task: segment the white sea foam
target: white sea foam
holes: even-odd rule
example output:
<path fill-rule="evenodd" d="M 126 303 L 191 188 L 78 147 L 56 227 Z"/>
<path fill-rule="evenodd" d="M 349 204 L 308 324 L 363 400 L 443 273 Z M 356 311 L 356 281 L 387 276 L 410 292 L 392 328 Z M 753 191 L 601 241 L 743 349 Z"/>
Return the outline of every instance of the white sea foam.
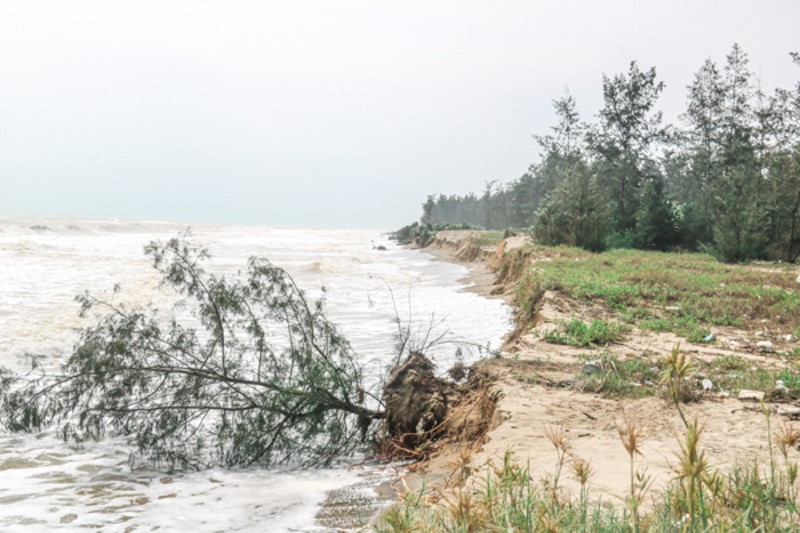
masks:
<path fill-rule="evenodd" d="M 213 471 L 169 476 L 147 471 L 132 471 L 127 467 L 128 447 L 123 441 L 111 441 L 74 447 L 49 436 L 0 435 L 0 530 L 81 529 L 95 524 L 108 531 L 163 529 L 203 531 L 314 531 L 314 517 L 327 492 L 357 482 L 356 474 L 345 469 L 305 471 Z M 395 314 L 423 325 L 444 319 L 441 329 L 449 329 L 453 336 L 480 345 L 498 346 L 510 321 L 504 304 L 462 291 L 458 281 L 466 272 L 464 267 L 431 260 L 426 254 L 398 247 L 377 231 L 353 230 L 289 229 L 234 225 L 194 225 L 192 239 L 208 247 L 213 256 L 208 269 L 227 276 L 237 275 L 251 255 L 264 256 L 289 271 L 310 296 L 318 297 L 325 286 L 328 314 L 350 340 L 367 371 L 367 379 L 376 384 L 394 354 Z M 44 365 L 54 369 L 69 353 L 79 328 L 89 324 L 78 316 L 74 296 L 87 290 L 97 294 L 108 293 L 117 282 L 123 287 L 120 296 L 129 305 L 169 306 L 174 296 L 158 287 L 159 278 L 141 251 L 150 240 L 171 238 L 186 228 L 186 224 L 86 220 L 0 216 L 0 366 L 24 371 L 30 354 L 44 357 Z M 432 353 L 441 369 L 449 368 L 455 357 L 454 347 L 445 345 Z"/>

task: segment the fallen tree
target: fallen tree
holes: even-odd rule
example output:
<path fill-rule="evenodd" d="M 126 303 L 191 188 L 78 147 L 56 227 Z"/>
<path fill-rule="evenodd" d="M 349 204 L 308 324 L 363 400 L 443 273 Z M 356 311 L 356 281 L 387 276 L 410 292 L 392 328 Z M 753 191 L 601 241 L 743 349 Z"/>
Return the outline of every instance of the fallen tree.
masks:
<path fill-rule="evenodd" d="M 193 310 L 194 319 L 179 321 L 180 312 L 163 317 L 157 310 L 131 310 L 108 299 L 98 299 L 88 293 L 78 297 L 83 315 L 97 309 L 103 314 L 96 325 L 83 330 L 76 348 L 58 375 L 43 375 L 31 380 L 5 374 L 2 417 L 9 430 L 34 430 L 56 425 L 65 438 L 82 441 L 112 434 L 132 437 L 140 458 L 173 468 L 198 467 L 213 465 L 266 465 L 289 462 L 310 465 L 325 463 L 352 450 L 371 429 L 375 420 L 385 417 L 379 400 L 368 401 L 359 365 L 355 361 L 351 346 L 323 314 L 323 301 L 310 303 L 287 272 L 262 258 L 250 258 L 243 280 L 230 280 L 210 274 L 202 266 L 209 253 L 179 238 L 164 243 L 152 242 L 145 250 L 166 285 L 183 297 L 180 307 Z"/>
<path fill-rule="evenodd" d="M 203 266 L 209 251 L 178 238 L 149 244 L 144 250 L 162 277 L 162 284 L 182 297 L 168 314 L 154 309 L 130 309 L 111 298 L 97 298 L 87 293 L 78 297 L 82 315 L 98 314 L 98 323 L 81 331 L 75 350 L 56 375 L 39 370 L 32 378 L 0 371 L 0 421 L 11 431 L 32 431 L 56 427 L 63 438 L 79 442 L 113 436 L 128 437 L 135 446 L 132 461 L 169 469 L 287 464 L 313 467 L 348 454 L 368 440 L 399 443 L 388 456 L 415 456 L 405 451 L 447 434 L 449 409 L 472 391 L 472 385 L 459 386 L 435 375 L 433 364 L 419 351 L 443 341 L 443 335 L 430 337 L 433 320 L 426 334 L 414 342 L 410 324 L 403 328 L 398 317 L 398 354 L 385 384 L 373 393 L 365 389 L 362 372 L 350 345 L 323 313 L 323 301 L 309 302 L 288 273 L 263 258 L 250 258 L 245 274 L 231 280 L 211 274 Z M 465 435 L 462 420 L 454 433 Z"/>

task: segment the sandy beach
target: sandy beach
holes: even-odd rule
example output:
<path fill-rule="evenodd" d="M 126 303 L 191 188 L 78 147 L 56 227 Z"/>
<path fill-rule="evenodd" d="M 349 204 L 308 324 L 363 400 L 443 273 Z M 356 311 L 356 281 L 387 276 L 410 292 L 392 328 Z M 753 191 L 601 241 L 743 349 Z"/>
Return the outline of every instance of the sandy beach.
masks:
<path fill-rule="evenodd" d="M 594 473 L 589 482 L 590 491 L 611 505 L 620 505 L 630 490 L 629 457 L 620 440 L 619 429 L 626 420 L 634 421 L 645 430 L 642 455 L 636 457 L 636 466 L 652 477 L 649 501 L 659 498 L 668 481 L 674 478 L 684 427 L 677 411 L 666 399 L 656 396 L 637 399 L 614 399 L 575 389 L 572 385 L 589 358 L 610 352 L 619 357 L 656 359 L 668 355 L 674 346 L 680 343 L 685 353 L 699 360 L 735 355 L 752 361 L 753 369 L 780 364 L 777 359 L 761 353 L 753 345 L 729 346 L 691 344 L 672 333 L 656 333 L 635 328 L 622 341 L 603 348 L 588 349 L 548 343 L 542 339 L 542 333 L 570 316 L 587 320 L 610 315 L 609 310 L 572 299 L 553 291 L 547 291 L 535 324 L 504 345 L 502 357 L 478 363 L 496 378 L 495 386 L 500 393 L 494 427 L 483 442 L 454 443 L 446 447 L 401 482 L 405 487 L 416 488 L 423 482 L 440 490 L 453 478 L 457 457 L 466 447 L 473 453 L 471 467 L 478 476 L 490 462 L 499 460 L 510 449 L 518 461 L 529 465 L 534 478 L 545 478 L 553 473 L 558 456 L 546 433 L 555 428 L 561 428 L 569 442 L 570 454 L 589 461 Z M 697 402 L 686 404 L 682 407 L 688 420 L 696 418 L 704 428 L 701 442 L 711 466 L 723 471 L 734 465 L 770 464 L 767 420 L 760 403 L 709 391 Z M 476 233 L 468 231 L 440 232 L 424 250 L 441 260 L 458 262 L 470 266 L 467 281 L 473 284 L 469 289 L 485 296 L 513 301 L 514 279 L 498 283 L 495 272 L 504 254 L 524 244 L 524 239 L 517 237 L 505 241 L 497 248 L 475 246 Z M 765 406 L 772 414 L 772 430 L 789 420 L 790 404 L 765 402 Z M 561 485 L 576 492 L 579 483 L 564 474 Z M 725 336 L 745 338 L 753 332 L 728 329 Z M 547 258 L 530 257 L 530 264 Z"/>

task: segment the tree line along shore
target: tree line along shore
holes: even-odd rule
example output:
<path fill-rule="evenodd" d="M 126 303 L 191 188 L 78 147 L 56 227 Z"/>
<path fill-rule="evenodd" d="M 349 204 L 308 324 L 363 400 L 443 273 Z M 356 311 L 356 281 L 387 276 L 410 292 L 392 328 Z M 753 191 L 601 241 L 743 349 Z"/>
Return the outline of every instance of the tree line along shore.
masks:
<path fill-rule="evenodd" d="M 540 157 L 522 176 L 508 183 L 488 182 L 483 192 L 460 195 L 430 195 L 424 203 L 421 220 L 399 231 L 400 237 L 425 242 L 434 228 L 460 226 L 497 230 L 512 229 L 529 231 L 539 243 L 553 245 L 564 244 L 596 251 L 612 248 L 705 251 L 726 262 L 768 259 L 795 262 L 800 254 L 800 81 L 795 87 L 768 89 L 752 71 L 746 52 L 735 44 L 721 64 L 709 58 L 701 65 L 687 89 L 686 106 L 678 124 L 665 124 L 657 105 L 665 84 L 658 79 L 655 68 L 644 69 L 633 61 L 626 72 L 602 78 L 603 105 L 593 122 L 580 119 L 575 99 L 568 93 L 554 101 L 557 122 L 548 134 L 534 136 L 541 148 Z M 800 67 L 800 56 L 792 52 L 786 58 Z"/>

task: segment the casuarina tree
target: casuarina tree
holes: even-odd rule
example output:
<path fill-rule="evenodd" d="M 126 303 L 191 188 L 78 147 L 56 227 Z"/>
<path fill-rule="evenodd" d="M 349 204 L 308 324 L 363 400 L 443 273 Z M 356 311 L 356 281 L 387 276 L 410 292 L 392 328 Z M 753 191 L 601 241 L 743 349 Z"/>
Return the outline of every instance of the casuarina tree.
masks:
<path fill-rule="evenodd" d="M 203 267 L 209 252 L 180 238 L 148 245 L 145 251 L 162 277 L 162 284 L 184 298 L 167 316 L 153 310 L 130 309 L 113 301 L 86 294 L 79 298 L 83 313 L 100 312 L 98 324 L 83 330 L 74 352 L 57 375 L 48 374 L 28 381 L 5 373 L 0 381 L 3 423 L 12 430 L 30 430 L 55 425 L 65 437 L 81 441 L 111 435 L 129 436 L 137 449 L 135 457 L 173 468 L 225 465 L 321 464 L 353 449 L 370 430 L 374 420 L 384 417 L 378 400 L 370 400 L 350 345 L 323 314 L 323 301 L 310 302 L 286 271 L 261 258 L 250 258 L 245 273 L 233 280 L 211 274 Z"/>

